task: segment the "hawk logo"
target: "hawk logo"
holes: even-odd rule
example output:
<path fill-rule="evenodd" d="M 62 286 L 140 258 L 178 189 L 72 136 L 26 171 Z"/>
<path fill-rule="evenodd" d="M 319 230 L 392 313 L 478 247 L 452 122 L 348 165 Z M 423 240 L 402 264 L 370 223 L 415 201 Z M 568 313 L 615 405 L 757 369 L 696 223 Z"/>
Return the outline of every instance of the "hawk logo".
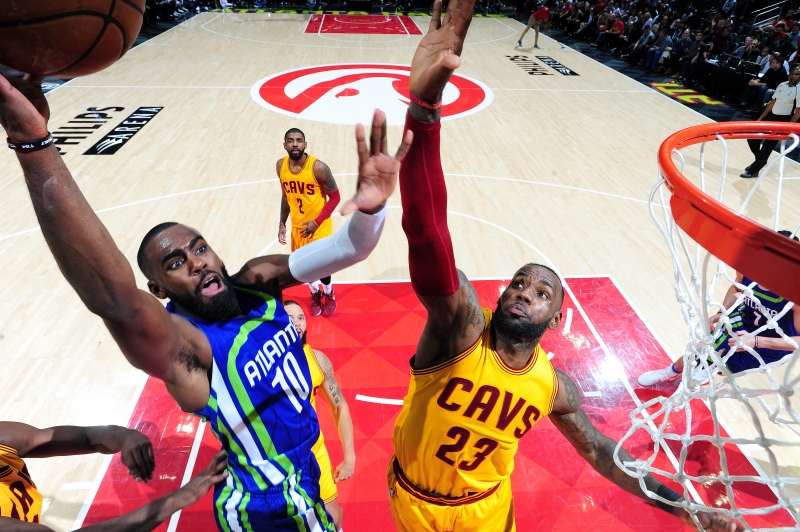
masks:
<path fill-rule="evenodd" d="M 275 112 L 320 122 L 352 125 L 357 123 L 370 124 L 375 107 L 386 112 L 388 125 L 403 125 L 409 100 L 409 81 L 410 67 L 406 65 L 353 63 L 313 66 L 274 74 L 257 82 L 251 89 L 251 96 L 259 104 Z M 454 73 L 443 92 L 442 120 L 454 119 L 474 113 L 488 106 L 493 101 L 493 92 L 479 81 Z"/>

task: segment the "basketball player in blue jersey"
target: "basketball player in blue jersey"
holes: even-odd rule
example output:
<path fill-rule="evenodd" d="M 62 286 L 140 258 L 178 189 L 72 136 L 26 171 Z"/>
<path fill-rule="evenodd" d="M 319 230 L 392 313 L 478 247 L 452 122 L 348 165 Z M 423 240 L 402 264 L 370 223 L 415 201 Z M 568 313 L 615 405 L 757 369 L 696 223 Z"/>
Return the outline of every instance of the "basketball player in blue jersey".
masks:
<path fill-rule="evenodd" d="M 743 343 L 756 352 L 766 364 L 778 362 L 793 352 L 800 343 L 800 311 L 795 310 L 794 304 L 737 272 L 736 282 L 741 285 L 752 288 L 754 297 L 758 300 L 758 304 L 750 298 L 744 298 L 737 309 L 729 315 L 732 331 L 739 336 L 745 336 L 761 328 L 768 321 L 761 311 L 766 311 L 774 318 L 781 315 L 776 321 L 783 334 L 791 338 L 795 345 L 784 339 L 778 330 L 767 328 Z M 684 369 L 684 359 L 680 358 L 673 364 L 665 368 L 645 372 L 638 377 L 638 383 L 644 387 L 679 379 Z M 740 345 L 725 363 L 731 373 L 735 374 L 760 367 L 762 363 L 744 347 Z M 714 349 L 724 356 L 736 345 L 737 340 L 731 337 L 725 328 L 721 328 L 716 334 L 714 340 Z M 737 285 L 731 285 L 723 301 L 723 306 L 727 309 L 734 305 L 739 294 Z M 721 311 L 708 319 L 711 330 L 723 315 Z M 697 378 L 706 383 L 709 377 L 698 371 Z M 791 232 L 783 230 L 780 234 L 791 238 Z M 792 306 L 787 312 L 783 312 L 787 305 Z"/>
<path fill-rule="evenodd" d="M 148 291 L 138 290 L 130 265 L 80 191 L 52 142 L 47 128 L 48 108 L 37 79 L 11 83 L 0 75 L 0 120 L 19 159 L 42 232 L 61 270 L 89 310 L 100 316 L 130 363 L 162 381 L 183 410 L 205 417 L 228 454 L 228 478 L 215 488 L 215 515 L 220 531 L 334 531 L 333 524 L 319 497 L 319 467 L 310 449 L 319 437 L 318 421 L 310 403 L 310 372 L 300 339 L 281 303 L 281 292 L 286 287 L 319 279 L 365 259 L 376 245 L 385 219 L 385 202 L 396 187 L 400 163 L 412 140 L 407 134 L 394 158 L 387 153 L 385 114 L 375 111 L 369 149 L 361 125 L 356 128 L 359 171 L 356 195 L 343 206 L 343 214 L 353 213 L 340 230 L 328 238 L 308 244 L 289 255 L 273 255 L 252 259 L 230 277 L 221 260 L 198 231 L 178 223 L 159 224 L 145 235 L 136 259 L 148 280 Z M 166 310 L 158 299 L 170 299 Z"/>

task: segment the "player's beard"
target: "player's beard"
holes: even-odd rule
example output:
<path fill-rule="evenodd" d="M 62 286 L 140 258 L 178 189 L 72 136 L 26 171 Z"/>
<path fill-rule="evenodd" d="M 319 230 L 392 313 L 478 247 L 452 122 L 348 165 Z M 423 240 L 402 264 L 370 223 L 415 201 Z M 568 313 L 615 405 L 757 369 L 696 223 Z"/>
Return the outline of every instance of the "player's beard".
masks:
<path fill-rule="evenodd" d="M 304 331 L 301 336 L 301 341 L 303 346 L 305 346 L 307 343 L 307 331 Z"/>
<path fill-rule="evenodd" d="M 499 300 L 495 310 L 493 320 L 493 325 L 502 335 L 529 341 L 539 340 L 547 330 L 550 320 L 550 318 L 537 323 L 509 317 L 502 313 Z"/>
<path fill-rule="evenodd" d="M 202 282 L 197 285 L 194 294 L 178 294 L 166 289 L 164 291 L 174 304 L 184 309 L 193 315 L 207 321 L 216 322 L 228 317 L 234 310 L 237 304 L 236 294 L 229 275 L 223 263 L 220 275 L 221 281 L 227 289 L 206 300 L 202 295 Z M 201 278 L 205 277 L 207 271 L 201 273 Z"/>
<path fill-rule="evenodd" d="M 298 155 L 295 155 L 290 151 L 287 152 L 290 159 L 294 161 L 297 161 L 301 159 L 304 155 L 304 150 L 300 150 Z"/>

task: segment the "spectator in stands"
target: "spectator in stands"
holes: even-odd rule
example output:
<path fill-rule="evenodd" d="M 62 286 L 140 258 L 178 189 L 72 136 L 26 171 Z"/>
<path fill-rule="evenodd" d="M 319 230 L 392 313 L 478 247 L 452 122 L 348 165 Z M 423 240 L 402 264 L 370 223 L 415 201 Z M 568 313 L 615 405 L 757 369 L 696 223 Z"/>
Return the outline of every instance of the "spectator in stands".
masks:
<path fill-rule="evenodd" d="M 798 84 L 800 80 L 800 67 L 795 67 L 790 74 L 788 80 L 779 84 L 774 93 L 771 100 L 761 113 L 758 120 L 763 121 L 797 122 L 800 117 L 800 98 Z M 757 177 L 760 171 L 767 163 L 771 153 L 779 141 L 773 140 L 748 139 L 748 144 L 756 159 L 740 176 L 744 178 L 752 178 Z M 777 69 L 782 72 L 782 68 Z"/>
<path fill-rule="evenodd" d="M 797 44 L 793 44 L 790 34 L 784 33 L 781 38 L 778 44 L 773 47 L 773 51 L 780 54 L 785 57 L 790 57 L 795 50 Z"/>
<path fill-rule="evenodd" d="M 638 41 L 631 46 L 629 54 L 621 57 L 635 64 L 641 61 L 645 53 L 654 41 L 655 37 L 652 31 L 652 26 L 648 27 L 643 27 L 642 31 L 643 31 L 642 35 Z"/>
<path fill-rule="evenodd" d="M 672 47 L 667 47 L 661 57 L 660 64 L 656 72 L 662 72 L 666 71 L 664 75 L 670 75 L 676 71 L 678 62 L 681 58 L 686 55 L 693 43 L 691 36 L 690 28 L 686 28 L 680 38 L 674 43 Z"/>
<path fill-rule="evenodd" d="M 760 78 L 751 80 L 745 88 L 740 98 L 741 105 L 746 106 L 751 99 L 755 99 L 753 106 L 749 111 L 754 112 L 761 112 L 772 93 L 777 87 L 780 84 L 787 80 L 787 75 L 786 71 L 783 67 L 784 60 L 781 55 L 773 54 L 769 56 L 768 69 Z"/>
<path fill-rule="evenodd" d="M 796 46 L 800 37 L 800 23 L 794 22 L 792 26 L 791 32 L 789 33 L 791 42 L 793 46 Z"/>
<path fill-rule="evenodd" d="M 646 65 L 648 69 L 655 70 L 658 65 L 659 59 L 666 49 L 671 47 L 673 43 L 672 39 L 668 34 L 668 29 L 664 28 L 659 31 L 659 37 L 648 50 L 646 54 Z"/>
<path fill-rule="evenodd" d="M 729 44 L 730 36 L 730 23 L 727 19 L 722 22 L 718 22 L 712 31 L 712 39 L 713 45 L 712 50 L 712 54 L 716 56 L 726 52 Z"/>
<path fill-rule="evenodd" d="M 759 74 L 759 77 L 763 76 L 769 70 L 770 66 L 769 62 L 766 62 L 763 66 Z M 784 57 L 783 60 L 783 66 L 787 76 L 790 71 L 790 66 L 788 62 Z M 778 55 L 780 54 L 776 51 L 774 55 Z"/>
<path fill-rule="evenodd" d="M 581 23 L 578 29 L 573 36 L 578 38 L 582 38 L 588 35 L 593 35 L 595 30 L 597 26 L 597 19 L 598 15 L 595 7 L 591 7 L 588 16 L 585 21 Z"/>
<path fill-rule="evenodd" d="M 623 35 L 625 31 L 625 25 L 620 15 L 615 15 L 614 21 L 610 28 L 605 31 L 598 31 L 598 36 L 595 42 L 590 45 L 594 47 L 597 47 L 603 44 L 610 48 L 616 47 L 619 41 L 619 37 Z"/>
<path fill-rule="evenodd" d="M 746 51 L 750 46 L 752 48 L 753 38 L 749 36 L 745 38 L 744 43 L 740 46 L 739 46 L 730 54 L 739 59 L 742 59 Z"/>
<path fill-rule="evenodd" d="M 683 33 L 685 28 L 685 24 L 680 18 L 676 18 L 672 23 L 670 27 L 670 32 L 669 34 L 673 41 L 673 42 L 677 42 L 681 37 Z"/>
<path fill-rule="evenodd" d="M 617 47 L 611 52 L 622 51 L 624 52 L 629 50 L 631 43 L 636 43 L 643 33 L 640 22 L 629 22 L 626 29 L 625 33 L 619 36 Z M 624 57 L 624 53 L 621 57 Z"/>
<path fill-rule="evenodd" d="M 678 58 L 672 66 L 674 73 L 671 75 L 681 82 L 683 72 L 688 72 L 688 64 L 695 58 L 704 42 L 704 36 L 702 31 L 695 31 L 695 39 L 684 55 Z"/>
<path fill-rule="evenodd" d="M 705 67 L 711 53 L 711 45 L 704 39 L 697 49 L 697 53 L 690 59 L 683 64 L 681 71 L 677 79 L 685 86 L 690 87 L 694 85 L 698 77 L 705 69 Z"/>
<path fill-rule="evenodd" d="M 584 2 L 579 2 L 576 8 L 572 12 L 569 17 L 567 21 L 566 27 L 566 31 L 569 35 L 573 35 L 579 28 L 581 23 L 583 23 L 586 15 L 584 11 L 586 8 Z"/>
<path fill-rule="evenodd" d="M 795 21 L 793 20 L 794 14 L 794 10 L 789 9 L 784 17 L 776 21 L 773 25 L 777 30 L 778 24 L 782 24 L 786 27 L 791 27 Z"/>
<path fill-rule="evenodd" d="M 753 38 L 747 46 L 746 46 L 742 55 L 740 58 L 742 61 L 754 63 L 760 58 L 759 42 Z"/>
<path fill-rule="evenodd" d="M 642 25 L 643 31 L 646 31 L 646 29 L 652 29 L 652 26 L 655 22 L 649 12 L 645 12 L 643 16 L 643 21 Z"/>
<path fill-rule="evenodd" d="M 722 7 L 722 13 L 727 16 L 731 16 L 736 6 L 737 0 L 726 0 Z"/>

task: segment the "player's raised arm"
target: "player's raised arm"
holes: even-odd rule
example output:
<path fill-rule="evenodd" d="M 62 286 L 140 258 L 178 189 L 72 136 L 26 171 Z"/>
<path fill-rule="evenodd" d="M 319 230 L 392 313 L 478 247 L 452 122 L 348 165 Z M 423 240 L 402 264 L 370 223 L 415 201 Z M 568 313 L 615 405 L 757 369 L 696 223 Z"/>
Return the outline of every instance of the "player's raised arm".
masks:
<path fill-rule="evenodd" d="M 358 180 L 355 195 L 343 205 L 342 215 L 353 213 L 338 231 L 331 236 L 308 244 L 288 255 L 269 255 L 250 260 L 233 277 L 238 283 L 255 286 L 274 295 L 279 295 L 282 289 L 304 282 L 311 282 L 330 275 L 364 260 L 376 246 L 382 231 L 385 219 L 385 203 L 396 187 L 400 165 L 412 141 L 412 133 L 406 132 L 395 155 L 389 155 L 387 145 L 386 117 L 382 111 L 376 109 L 373 119 L 369 148 L 362 124 L 356 126 L 356 141 L 359 160 Z"/>
<path fill-rule="evenodd" d="M 552 413 L 548 416 L 551 421 L 573 446 L 580 456 L 590 464 L 596 471 L 621 488 L 641 498 L 650 504 L 676 516 L 693 529 L 698 530 L 697 526 L 690 514 L 683 509 L 649 498 L 642 490 L 638 479 L 628 475 L 614 463 L 614 451 L 618 443 L 599 431 L 591 422 L 581 407 L 580 393 L 574 381 L 560 370 L 556 370 L 559 386 Z M 704 530 L 718 532 L 744 532 L 743 526 L 722 513 L 712 512 L 697 512 L 697 517 Z M 649 473 L 644 479 L 647 489 L 667 500 L 678 501 L 682 499 L 680 495 L 665 486 Z M 634 461 L 624 449 L 620 449 L 620 458 L 625 461 Z"/>
<path fill-rule="evenodd" d="M 199 474 L 178 490 L 144 505 L 130 513 L 111 520 L 86 526 L 78 530 L 85 532 L 146 532 L 151 531 L 168 519 L 177 511 L 191 506 L 199 500 L 211 487 L 225 479 L 227 475 L 225 468 L 228 463 L 223 450 L 214 456 L 208 466 Z M 0 532 L 53 532 L 51 528 L 37 523 L 30 523 L 7 517 L 0 517 Z"/>
<path fill-rule="evenodd" d="M 121 460 L 137 482 L 151 480 L 155 464 L 152 445 L 148 437 L 137 431 L 114 425 L 89 427 L 67 426 L 59 426 L 41 429 L 23 423 L 9 422 L 0 422 L 0 444 L 13 448 L 20 458 L 43 458 L 57 456 L 67 456 L 94 453 L 111 454 L 121 452 Z"/>
<path fill-rule="evenodd" d="M 16 80 L 12 83 L 0 74 L 0 120 L 10 140 L 17 146 L 17 156 L 22 168 L 35 212 L 45 238 L 61 271 L 89 310 L 102 318 L 130 362 L 135 366 L 170 383 L 180 382 L 180 376 L 174 374 L 174 363 L 184 342 L 166 311 L 152 296 L 137 289 L 131 266 L 82 194 L 52 142 L 32 142 L 49 137 L 47 126 L 49 110 L 39 82 Z"/>
<path fill-rule="evenodd" d="M 464 275 L 457 272 L 447 220 L 447 194 L 440 156 L 440 109 L 443 90 L 453 72 L 460 64 L 460 56 L 471 19 L 474 0 L 459 2 L 451 0 L 442 20 L 442 0 L 435 0 L 428 34 L 420 41 L 412 61 L 409 85 L 411 97 L 405 128 L 413 132 L 415 140 L 401 168 L 400 182 L 403 211 L 403 228 L 409 242 L 409 268 L 413 288 L 428 311 L 428 319 L 413 361 L 416 369 L 431 367 L 469 347 L 483 331 L 484 320 L 476 294 Z"/>

